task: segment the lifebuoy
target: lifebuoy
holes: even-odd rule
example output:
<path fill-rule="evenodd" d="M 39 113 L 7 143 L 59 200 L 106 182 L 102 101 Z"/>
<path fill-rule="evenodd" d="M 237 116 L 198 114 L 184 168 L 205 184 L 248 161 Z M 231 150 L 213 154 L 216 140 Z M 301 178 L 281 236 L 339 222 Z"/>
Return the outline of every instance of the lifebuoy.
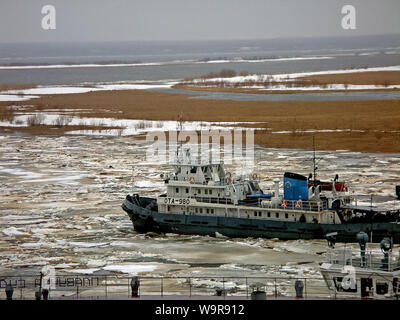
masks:
<path fill-rule="evenodd" d="M 226 175 L 226 176 L 230 178 L 232 176 L 231 172 L 227 172 Z"/>
<path fill-rule="evenodd" d="M 258 177 L 259 176 L 255 173 L 254 172 L 252 176 L 253 180 L 256 180 Z"/>
<path fill-rule="evenodd" d="M 228 177 L 227 176 L 226 181 L 228 184 L 231 182 L 231 179 Z"/>
<path fill-rule="evenodd" d="M 297 200 L 299 201 L 296 201 L 295 206 L 297 208 L 301 208 L 301 204 L 302 204 L 301 200 Z"/>
<path fill-rule="evenodd" d="M 194 177 L 190 177 L 189 181 L 192 185 L 194 182 Z"/>
<path fill-rule="evenodd" d="M 286 200 L 282 200 L 281 202 L 281 206 L 285 208 L 287 205 L 287 201 Z"/>

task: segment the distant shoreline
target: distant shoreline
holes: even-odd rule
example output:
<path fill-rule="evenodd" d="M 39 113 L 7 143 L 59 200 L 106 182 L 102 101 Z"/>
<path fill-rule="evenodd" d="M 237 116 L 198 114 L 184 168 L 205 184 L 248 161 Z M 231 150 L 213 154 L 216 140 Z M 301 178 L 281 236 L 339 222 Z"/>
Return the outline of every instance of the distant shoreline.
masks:
<path fill-rule="evenodd" d="M 355 70 L 349 69 L 315 72 L 310 72 L 287 74 L 259 75 L 243 74 L 236 75 L 234 70 L 222 70 L 220 74 L 233 74 L 230 76 L 220 77 L 216 74 L 208 75 L 201 77 L 183 81 L 173 87 L 186 90 L 235 92 L 260 93 L 285 93 L 338 92 L 356 92 L 373 91 L 396 90 L 400 90 L 400 66 L 394 66 L 392 67 L 368 68 Z"/>
<path fill-rule="evenodd" d="M 318 140 L 317 150 L 347 150 L 374 153 L 400 153 L 400 100 L 324 101 L 242 101 L 199 99 L 193 99 L 193 95 L 163 92 L 152 92 L 145 90 L 105 90 L 80 93 L 42 95 L 29 101 L 0 101 L 0 123 L 14 120 L 15 115 L 48 113 L 69 115 L 88 118 L 103 118 L 112 123 L 112 119 L 137 119 L 158 121 L 177 120 L 179 113 L 183 113 L 183 121 L 234 122 L 253 122 L 258 124 L 248 123 L 240 126 L 256 128 L 254 142 L 260 146 L 279 148 L 312 149 L 312 135 Z M 122 132 L 123 128 L 106 126 L 102 123 L 83 123 L 70 126 L 60 116 L 56 123 L 43 125 L 39 119 L 32 119 L 29 126 L 0 126 L 0 133 L 20 132 L 36 135 L 65 135 L 72 131 L 93 130 L 96 135 L 111 129 Z"/>

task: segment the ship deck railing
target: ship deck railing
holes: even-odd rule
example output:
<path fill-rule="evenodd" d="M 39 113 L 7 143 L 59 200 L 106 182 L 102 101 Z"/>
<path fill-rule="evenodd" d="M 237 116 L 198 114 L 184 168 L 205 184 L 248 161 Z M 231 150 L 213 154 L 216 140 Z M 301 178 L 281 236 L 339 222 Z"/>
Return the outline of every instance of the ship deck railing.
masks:
<path fill-rule="evenodd" d="M 207 203 L 219 204 L 223 204 L 227 205 L 229 204 L 233 204 L 232 200 L 227 198 L 209 197 L 190 197 L 193 198 L 198 202 Z"/>
<path fill-rule="evenodd" d="M 309 277 L 305 276 L 260 276 L 256 277 L 188 276 L 144 276 L 130 277 L 125 275 L 105 274 L 57 274 L 51 283 L 56 284 L 49 291 L 49 299 L 132 299 L 132 280 L 137 278 L 139 282 L 138 296 L 142 299 L 239 299 L 251 299 L 251 293 L 255 291 L 264 291 L 268 299 L 291 299 L 296 298 L 296 286 L 301 282 L 303 299 L 332 298 L 332 293 L 327 286 L 322 276 Z M 36 275 L 0 276 L 0 299 L 6 299 L 5 288 L 6 284 L 11 284 L 14 289 L 13 300 L 28 300 L 35 299 L 35 293 L 40 287 L 40 275 Z"/>
<path fill-rule="evenodd" d="M 276 203 L 274 202 L 274 198 L 270 200 L 263 200 L 262 203 L 262 207 L 267 208 L 285 209 L 290 210 L 314 211 L 316 212 L 323 211 L 328 209 L 328 206 L 326 202 L 322 201 L 312 201 L 306 200 L 308 201 L 298 200 L 284 200 L 287 202 L 283 203 L 282 202 Z"/>
<path fill-rule="evenodd" d="M 204 182 L 205 183 L 195 182 L 190 184 L 195 187 L 200 185 L 201 186 L 207 185 L 212 186 L 226 186 L 230 184 L 223 179 L 222 179 L 219 181 L 214 181 L 209 177 L 207 177 Z M 185 178 L 185 179 L 182 180 L 175 176 L 174 176 L 169 179 L 172 181 L 186 183 L 190 182 L 190 180 Z M 212 181 L 212 185 L 207 184 Z M 236 179 L 235 182 L 237 182 Z"/>
<path fill-rule="evenodd" d="M 391 272 L 400 270 L 400 258 L 399 254 L 393 252 L 389 253 L 386 259 L 383 253 L 379 254 L 371 251 L 371 250 L 365 252 L 365 256 L 361 258 L 361 253 L 359 249 L 357 253 L 351 248 L 341 248 L 328 251 L 328 262 L 334 265 L 345 266 L 351 266 L 359 268 L 372 269 L 382 271 L 386 271 Z"/>

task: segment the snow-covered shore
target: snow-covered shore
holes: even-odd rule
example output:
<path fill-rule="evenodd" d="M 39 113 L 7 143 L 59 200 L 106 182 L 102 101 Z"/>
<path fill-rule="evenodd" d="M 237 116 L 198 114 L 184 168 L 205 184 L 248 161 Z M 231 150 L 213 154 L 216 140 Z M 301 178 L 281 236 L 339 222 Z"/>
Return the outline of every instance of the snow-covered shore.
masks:
<path fill-rule="evenodd" d="M 297 85 L 292 81 L 305 77 L 323 75 L 327 75 L 346 74 L 366 72 L 393 71 L 400 71 L 400 65 L 396 66 L 366 68 L 358 69 L 352 69 L 334 70 L 311 72 L 290 73 L 280 74 L 256 74 L 230 77 L 200 78 L 182 82 L 182 84 L 186 84 L 203 87 L 219 87 L 223 86 L 239 88 L 254 89 L 273 91 L 298 91 L 329 90 L 366 90 L 389 89 L 399 89 L 400 85 L 365 85 L 341 84 L 311 85 Z"/>

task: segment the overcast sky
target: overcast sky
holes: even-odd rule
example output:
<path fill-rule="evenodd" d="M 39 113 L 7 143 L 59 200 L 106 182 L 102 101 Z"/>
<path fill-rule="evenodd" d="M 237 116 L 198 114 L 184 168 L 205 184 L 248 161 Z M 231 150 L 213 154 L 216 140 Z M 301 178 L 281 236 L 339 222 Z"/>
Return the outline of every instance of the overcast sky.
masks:
<path fill-rule="evenodd" d="M 223 39 L 264 39 L 282 37 L 315 37 L 390 34 L 400 34 L 400 0 L 242 0 L 65 0 L 0 0 L 0 42 L 53 41 L 115 41 L 138 40 L 200 40 Z M 342 16 L 341 7 L 351 3 L 356 9 L 356 30 L 344 30 L 341 25 Z M 42 6 L 52 4 L 56 9 L 56 30 L 43 30 L 41 24 L 43 16 L 41 12 Z"/>

